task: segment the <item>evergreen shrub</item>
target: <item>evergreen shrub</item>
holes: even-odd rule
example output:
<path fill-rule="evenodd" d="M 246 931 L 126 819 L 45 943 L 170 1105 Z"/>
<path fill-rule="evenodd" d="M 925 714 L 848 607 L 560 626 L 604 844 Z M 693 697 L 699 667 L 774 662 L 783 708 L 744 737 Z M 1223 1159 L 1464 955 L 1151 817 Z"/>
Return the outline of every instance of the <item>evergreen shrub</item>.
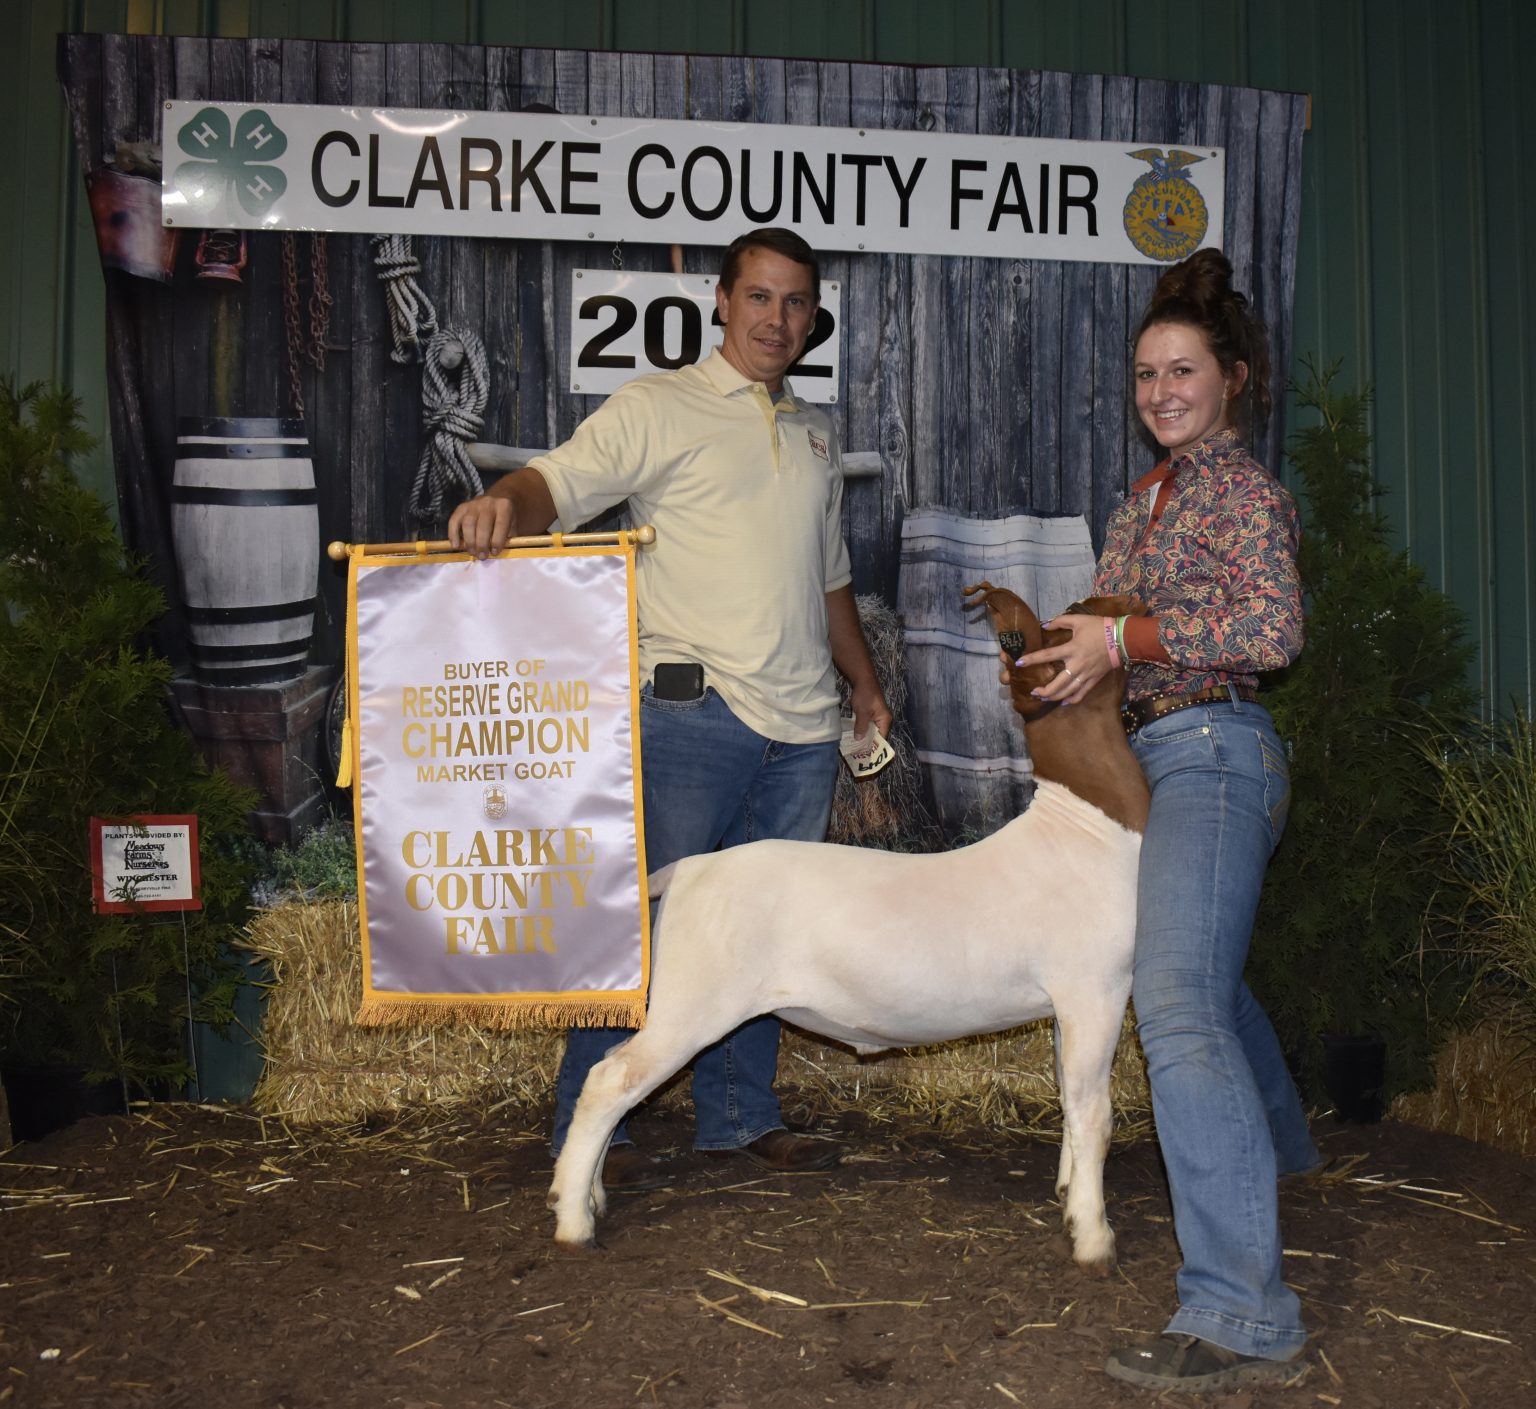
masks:
<path fill-rule="evenodd" d="M 1466 681 L 1471 654 L 1460 611 L 1401 550 L 1391 548 L 1370 461 L 1366 395 L 1336 389 L 1337 364 L 1321 374 L 1312 366 L 1297 399 L 1317 420 L 1297 431 L 1289 447 L 1304 512 L 1299 568 L 1307 607 L 1306 648 L 1264 696 L 1288 749 L 1293 789 L 1289 825 L 1266 878 L 1252 949 L 1250 979 L 1294 1062 L 1305 1095 L 1324 1099 L 1324 1036 L 1373 1036 L 1386 1041 L 1386 1099 L 1432 1080 L 1434 1054 L 1456 1015 L 1470 975 L 1425 932 L 1436 885 L 1431 841 L 1443 828 L 1435 770 L 1423 752 L 1425 736 L 1460 734 L 1475 698 Z"/>
<path fill-rule="evenodd" d="M 104 503 L 79 485 L 69 459 L 91 448 L 75 398 L 61 390 L 0 380 L 0 1061 L 7 1066 L 65 1066 L 142 1091 L 173 1087 L 187 1076 L 186 1022 L 190 1003 L 197 1021 L 228 1023 L 241 968 L 231 953 L 249 914 L 249 865 L 241 852 L 255 795 L 207 767 L 166 711 L 171 666 L 138 643 L 164 607 L 163 595 L 125 555 Z M 202 910 L 99 916 L 92 911 L 88 819 L 166 813 L 198 816 Z"/>

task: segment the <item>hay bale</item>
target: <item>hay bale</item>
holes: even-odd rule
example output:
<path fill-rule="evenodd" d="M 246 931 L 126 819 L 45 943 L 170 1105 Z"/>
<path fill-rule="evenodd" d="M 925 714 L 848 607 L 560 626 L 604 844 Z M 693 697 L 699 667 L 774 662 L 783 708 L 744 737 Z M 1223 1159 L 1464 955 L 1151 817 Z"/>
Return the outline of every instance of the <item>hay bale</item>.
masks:
<path fill-rule="evenodd" d="M 1516 1022 L 1499 1014 L 1449 1038 L 1438 1055 L 1436 1086 L 1429 1092 L 1399 1096 L 1389 1111 L 1391 1118 L 1432 1130 L 1450 1133 L 1529 1157 L 1536 1157 L 1536 1053 Z"/>
<path fill-rule="evenodd" d="M 810 1111 L 825 1114 L 852 1107 L 877 1117 L 887 1114 L 918 1115 L 946 1131 L 977 1124 L 1042 1131 L 1060 1130 L 1051 1021 L 1047 1019 L 1002 1032 L 860 1058 L 848 1050 L 786 1027 L 779 1062 L 779 1081 L 788 1101 L 791 1092 Z M 1111 1096 L 1119 1134 L 1143 1130 L 1150 1117 L 1150 1097 L 1141 1050 L 1128 1014 L 1111 1074 Z"/>
<path fill-rule="evenodd" d="M 562 1034 L 551 1031 L 501 1033 L 465 1026 L 362 1027 L 353 1022 L 361 1001 L 361 951 L 356 902 L 331 900 L 285 904 L 263 911 L 247 930 L 248 947 L 271 966 L 271 976 L 260 1037 L 266 1066 L 252 1098 L 257 1110 L 300 1126 L 339 1125 L 435 1105 L 493 1105 L 509 1100 L 520 1106 L 536 1107 L 552 1088 L 562 1048 Z"/>
<path fill-rule="evenodd" d="M 361 1000 L 361 955 L 356 903 L 335 900 L 286 904 L 263 911 L 248 931 L 248 947 L 272 968 L 260 1038 L 267 1064 L 252 1099 L 258 1111 L 297 1126 L 337 1126 L 443 1105 L 485 1108 L 505 1104 L 533 1112 L 551 1105 L 564 1034 L 553 1030 L 490 1031 L 469 1026 L 359 1027 L 353 1020 Z M 1010 1032 L 866 1058 L 788 1028 L 781 1051 L 779 1078 L 788 1104 L 813 1116 L 856 1107 L 870 1114 L 921 1111 L 931 1122 L 951 1129 L 975 1123 L 1052 1128 L 1058 1125 L 1049 1023 L 1036 1023 Z M 1128 1024 L 1112 1077 L 1112 1097 L 1122 1122 L 1144 1119 L 1150 1106 L 1139 1050 Z M 687 1101 L 687 1083 L 674 1083 L 659 1099 L 671 1104 Z"/>

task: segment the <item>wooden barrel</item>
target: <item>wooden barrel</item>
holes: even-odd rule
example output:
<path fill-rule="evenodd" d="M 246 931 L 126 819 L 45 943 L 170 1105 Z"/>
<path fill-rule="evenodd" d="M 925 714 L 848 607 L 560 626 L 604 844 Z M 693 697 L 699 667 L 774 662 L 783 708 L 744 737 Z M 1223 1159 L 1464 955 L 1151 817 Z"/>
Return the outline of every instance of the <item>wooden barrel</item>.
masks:
<path fill-rule="evenodd" d="M 320 546 L 316 486 L 303 422 L 293 418 L 185 418 L 180 419 L 172 494 L 172 529 L 197 678 L 207 684 L 244 686 L 289 680 L 305 672 L 312 641 Z"/>
<path fill-rule="evenodd" d="M 1025 808 L 1032 788 L 1032 772 L 1021 724 L 999 679 L 998 646 L 984 610 L 966 605 L 963 588 L 984 579 L 1018 593 L 1044 620 L 1091 592 L 1094 564 L 1090 535 L 1083 516 L 1043 518 L 1028 515 L 982 520 L 943 510 L 925 509 L 908 514 L 903 524 L 897 597 L 905 640 L 911 729 L 942 828 L 952 840 L 989 834 Z"/>

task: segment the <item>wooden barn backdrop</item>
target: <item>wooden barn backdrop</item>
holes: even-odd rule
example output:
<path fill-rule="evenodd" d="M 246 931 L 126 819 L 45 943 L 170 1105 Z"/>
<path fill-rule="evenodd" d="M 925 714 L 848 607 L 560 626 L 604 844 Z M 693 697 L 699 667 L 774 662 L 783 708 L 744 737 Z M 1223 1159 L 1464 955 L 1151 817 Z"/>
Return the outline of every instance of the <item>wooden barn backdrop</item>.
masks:
<path fill-rule="evenodd" d="M 162 104 L 170 98 L 514 111 L 541 105 L 564 113 L 1022 135 L 1226 149 L 1226 253 L 1272 331 L 1275 367 L 1289 367 L 1305 98 L 1237 87 L 1067 73 L 450 45 L 79 35 L 60 37 L 59 66 L 85 175 L 118 161 L 119 143 L 160 142 Z M 856 589 L 895 603 L 903 515 L 930 505 L 988 518 L 1014 511 L 1084 516 L 1097 547 L 1108 510 L 1153 457 L 1134 435 L 1128 413 L 1128 337 L 1159 271 L 1151 266 L 824 252 L 823 277 L 842 281 L 842 394 L 835 408 L 846 452 L 879 453 L 880 474 L 850 480 L 845 502 Z M 280 235 L 252 233 L 240 283 L 194 279 L 194 232 L 186 232 L 167 281 L 106 270 L 111 428 L 125 541 L 148 559 L 171 604 L 158 645 L 180 667 L 189 656 L 170 533 L 170 498 L 179 416 L 292 416 Z M 300 386 L 318 493 L 319 540 L 385 541 L 416 534 L 404 520 L 422 439 L 421 371 L 392 361 L 388 311 L 367 235 L 329 235 L 323 241 L 330 310 L 322 370 L 305 361 Z M 567 392 L 570 270 L 622 260 L 628 270 L 669 270 L 671 247 L 417 237 L 418 279 L 445 324 L 477 330 L 490 356 L 490 393 L 480 440 L 530 448 L 558 444 L 597 403 Z M 272 699 L 241 691 L 178 690 L 194 732 L 239 772 L 239 753 L 266 750 L 254 768 L 269 800 L 268 835 L 286 836 L 315 811 L 321 755 L 307 745 L 343 649 L 344 573 L 322 560 L 311 672 Z M 309 237 L 299 237 L 297 278 L 306 346 L 315 257 Z M 719 250 L 684 248 L 685 271 L 714 272 Z M 1258 451 L 1276 466 L 1284 427 L 1273 424 Z"/>

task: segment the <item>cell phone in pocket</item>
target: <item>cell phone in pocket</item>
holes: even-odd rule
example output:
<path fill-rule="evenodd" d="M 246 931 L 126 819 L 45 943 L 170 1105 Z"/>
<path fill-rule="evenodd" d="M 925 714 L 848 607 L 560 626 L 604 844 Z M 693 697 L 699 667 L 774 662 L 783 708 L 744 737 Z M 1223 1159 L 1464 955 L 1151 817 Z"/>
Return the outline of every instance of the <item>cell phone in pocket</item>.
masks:
<path fill-rule="evenodd" d="M 704 694 L 703 667 L 697 663 L 677 662 L 663 662 L 655 667 L 653 681 L 653 694 L 656 699 L 684 702 L 696 700 Z"/>

